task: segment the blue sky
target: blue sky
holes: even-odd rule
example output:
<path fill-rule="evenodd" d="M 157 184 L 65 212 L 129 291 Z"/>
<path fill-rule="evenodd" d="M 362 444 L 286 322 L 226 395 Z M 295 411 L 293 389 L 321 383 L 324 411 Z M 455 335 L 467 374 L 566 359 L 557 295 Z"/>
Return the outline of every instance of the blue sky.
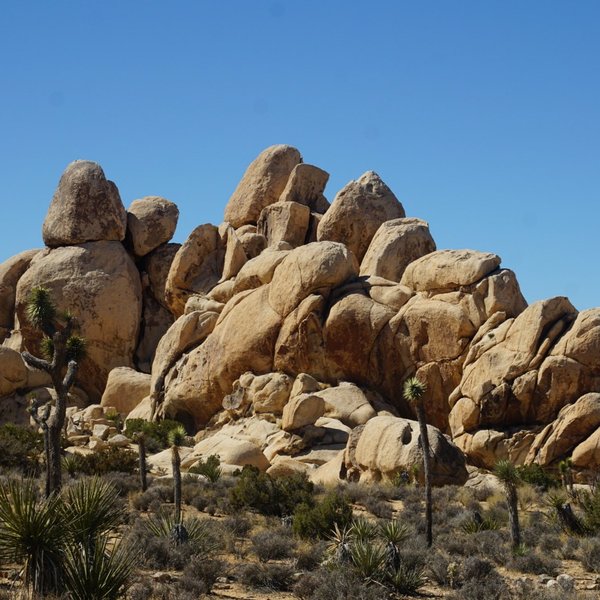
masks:
<path fill-rule="evenodd" d="M 181 215 L 175 239 L 180 242 L 201 222 L 221 223 L 224 206 L 249 162 L 266 146 L 284 142 L 298 147 L 307 161 L 332 174 L 325 194 L 331 199 L 344 184 L 371 169 L 378 172 L 403 203 L 408 215 L 426 218 L 439 248 L 472 248 L 499 253 L 505 266 L 514 270 L 529 302 L 556 295 L 567 295 L 579 310 L 600 305 L 600 274 L 597 243 L 600 212 L 600 6 L 599 2 L 510 1 L 360 2 L 324 0 L 284 1 L 37 1 L 3 3 L 0 25 L 0 172 L 1 180 L 0 261 L 18 252 L 41 244 L 41 224 L 61 173 L 69 162 L 78 158 L 98 161 L 120 190 L 125 206 L 144 195 L 161 195 L 179 204 Z"/>

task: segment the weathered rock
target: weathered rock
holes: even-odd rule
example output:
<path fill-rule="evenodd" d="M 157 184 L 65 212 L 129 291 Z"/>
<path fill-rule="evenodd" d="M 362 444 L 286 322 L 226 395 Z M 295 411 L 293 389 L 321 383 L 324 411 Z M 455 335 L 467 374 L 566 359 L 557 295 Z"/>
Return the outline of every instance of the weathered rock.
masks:
<path fill-rule="evenodd" d="M 69 310 L 79 322 L 79 334 L 87 340 L 87 355 L 80 365 L 77 380 L 92 400 L 99 400 L 106 383 L 107 375 L 113 368 L 121 366 L 133 366 L 133 354 L 137 339 L 141 313 L 141 287 L 138 271 L 120 242 L 94 242 L 41 252 L 31 263 L 30 267 L 20 279 L 17 287 L 16 306 L 24 347 L 39 356 L 39 332 L 29 325 L 26 316 L 26 307 L 30 292 L 35 287 L 43 286 L 48 289 L 59 311 Z"/>
<path fill-rule="evenodd" d="M 223 263 L 223 267 L 221 281 L 228 280 L 236 276 L 243 266 L 248 260 L 243 246 L 232 226 L 226 226 L 223 238 L 226 248 Z"/>
<path fill-rule="evenodd" d="M 436 250 L 436 245 L 430 233 L 428 224 L 424 220 L 413 218 L 405 218 L 401 219 L 395 219 L 382 223 L 373 238 L 361 263 L 360 276 L 378 276 L 399 283 L 408 264 L 419 258 Z"/>
<path fill-rule="evenodd" d="M 254 377 L 248 389 L 248 393 L 249 399 L 255 413 L 269 413 L 277 415 L 281 415 L 284 407 L 289 399 L 292 386 L 292 382 L 291 378 L 283 373 L 272 373 Z"/>
<path fill-rule="evenodd" d="M 230 199 L 225 209 L 225 221 L 229 222 L 235 229 L 246 224 L 256 224 L 263 208 L 278 201 L 295 166 L 303 161 L 298 150 L 290 146 L 282 145 L 275 145 L 266 149 L 251 163 Z"/>
<path fill-rule="evenodd" d="M 383 477 L 390 478 L 402 470 L 410 470 L 415 465 L 422 466 L 422 453 L 419 441 L 419 427 L 416 421 L 392 417 L 376 417 L 367 422 L 359 437 L 353 459 L 346 452 L 346 468 L 358 468 L 361 479 L 378 481 Z M 456 446 L 445 438 L 441 432 L 432 426 L 428 426 L 428 434 L 432 456 L 432 481 L 434 485 L 444 485 L 448 484 L 459 485 L 463 484 L 467 478 L 464 456 Z M 421 481 L 423 477 L 422 467 L 418 472 Z"/>
<path fill-rule="evenodd" d="M 463 286 L 468 286 L 484 278 L 499 267 L 501 260 L 497 255 L 470 250 L 441 250 L 426 255 L 412 262 L 407 266 L 400 282 L 415 291 L 443 291 L 456 290 Z"/>
<path fill-rule="evenodd" d="M 189 468 L 201 458 L 205 459 L 209 456 L 214 455 L 219 456 L 221 463 L 241 467 L 248 465 L 253 466 L 262 471 L 266 471 L 269 468 L 270 464 L 263 453 L 257 445 L 249 441 L 236 439 L 229 436 L 224 433 L 220 432 L 196 444 L 193 450 L 182 462 L 182 468 Z"/>
<path fill-rule="evenodd" d="M 19 353 L 6 347 L 0 346 L 0 397 L 7 396 L 11 394 L 20 388 L 24 387 L 27 381 L 27 367 Z"/>
<path fill-rule="evenodd" d="M 273 276 L 276 267 L 282 262 L 289 252 L 286 250 L 276 250 L 268 248 L 258 256 L 248 261 L 240 270 L 235 279 L 234 288 L 234 293 L 236 293 L 255 288 L 270 282 Z"/>
<path fill-rule="evenodd" d="M 337 419 L 349 427 L 353 427 L 364 424 L 372 418 L 376 417 L 376 412 L 372 406 L 366 394 L 358 387 L 351 383 L 342 382 L 339 386 L 328 388 L 321 391 L 315 392 L 311 395 L 322 398 L 324 402 L 324 415 L 333 419 Z"/>
<path fill-rule="evenodd" d="M 150 392 L 150 375 L 138 372 L 133 369 L 126 367 L 118 367 L 109 372 L 107 383 L 100 403 L 102 407 L 113 407 L 122 415 L 126 415 L 132 411 Z"/>
<path fill-rule="evenodd" d="M 282 425 L 283 431 L 293 431 L 308 425 L 314 424 L 316 420 L 324 415 L 325 409 L 325 401 L 320 397 L 313 394 L 302 394 L 291 399 L 285 406 L 283 410 Z"/>
<path fill-rule="evenodd" d="M 344 243 L 352 251 L 359 261 L 363 258 L 371 241 L 377 230 L 384 221 L 405 217 L 404 208 L 392 192 L 376 173 L 369 171 L 362 175 L 358 180 L 350 182 L 337 194 L 331 206 L 319 223 L 317 237 L 318 241 L 332 241 Z"/>
<path fill-rule="evenodd" d="M 250 260 L 260 255 L 267 247 L 267 240 L 264 235 L 254 232 L 249 232 L 239 233 L 240 230 L 236 230 L 236 233 L 246 256 Z"/>
<path fill-rule="evenodd" d="M 127 217 L 116 186 L 112 181 L 107 180 L 99 164 L 89 161 L 77 160 L 68 165 L 61 177 L 44 222 L 42 232 L 44 243 L 50 247 L 56 247 L 94 241 L 121 241 L 125 237 Z"/>
<path fill-rule="evenodd" d="M 296 202 L 307 206 L 313 211 L 317 213 L 324 214 L 329 207 L 329 203 L 326 199 L 323 194 L 326 185 L 329 178 L 329 174 L 323 170 L 315 166 L 304 163 L 301 163 L 295 166 L 289 178 L 286 186 L 278 201 Z"/>
<path fill-rule="evenodd" d="M 37 255 L 41 250 L 35 249 L 19 253 L 0 264 L 0 343 L 10 332 L 14 326 L 14 313 L 17 282 L 27 269 L 32 259 Z"/>
<path fill-rule="evenodd" d="M 302 245 L 305 240 L 309 224 L 310 216 L 310 209 L 305 205 L 295 202 L 287 202 L 277 202 L 266 207 L 262 211 L 258 220 L 257 227 L 258 233 L 265 237 L 269 246 L 278 242 L 283 241 L 289 243 L 293 248 Z"/>
<path fill-rule="evenodd" d="M 176 254 L 171 265 L 165 286 L 165 299 L 173 314 L 178 318 L 184 311 L 185 303 L 190 295 L 197 293 L 205 293 L 211 290 L 221 279 L 225 255 L 225 249 L 217 227 L 209 224 L 205 224 L 195 228 Z"/>
<path fill-rule="evenodd" d="M 166 309 L 170 309 L 165 298 L 165 291 L 167 279 L 173 262 L 177 253 L 181 247 L 181 244 L 171 243 L 161 245 L 145 256 L 141 263 L 140 269 L 142 273 L 146 273 L 148 277 L 149 290 L 156 301 Z"/>
<path fill-rule="evenodd" d="M 156 196 L 149 196 L 133 201 L 127 212 L 127 235 L 134 253 L 138 257 L 145 256 L 153 250 L 170 241 L 175 231 L 179 215 L 179 211 L 176 204 L 164 198 Z"/>

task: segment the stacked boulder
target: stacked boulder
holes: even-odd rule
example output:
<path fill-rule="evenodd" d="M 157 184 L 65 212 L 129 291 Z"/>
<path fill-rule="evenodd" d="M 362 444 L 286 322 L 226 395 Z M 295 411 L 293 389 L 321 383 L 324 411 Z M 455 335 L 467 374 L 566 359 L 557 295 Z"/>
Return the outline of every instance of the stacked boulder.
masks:
<path fill-rule="evenodd" d="M 5 338 L 6 368 L 0 374 L 0 394 L 13 395 L 32 388 L 34 375 L 19 362 L 22 348 L 36 349 L 37 337 L 23 317 L 28 293 L 36 285 L 48 286 L 62 308 L 69 307 L 78 318 L 91 351 L 78 380 L 86 403 L 99 401 L 130 417 L 178 419 L 197 438 L 197 446 L 185 456 L 185 466 L 214 453 L 233 469 L 248 464 L 276 473 L 306 470 L 315 480 L 392 478 L 421 460 L 414 410 L 402 397 L 402 383 L 412 375 L 426 383 L 425 407 L 434 458 L 435 481 L 461 483 L 467 478 L 466 463 L 489 468 L 500 458 L 552 466 L 570 454 L 580 470 L 600 465 L 600 309 L 578 313 L 565 297 L 527 305 L 514 275 L 495 254 L 470 250 L 438 250 L 425 220 L 406 216 L 404 206 L 376 173 L 369 171 L 345 185 L 330 205 L 324 194 L 329 174 L 305 162 L 297 149 L 282 144 L 266 149 L 251 163 L 226 206 L 224 223 L 198 225 L 182 245 L 169 243 L 178 220 L 177 206 L 161 197 L 136 200 L 125 213 L 116 188 L 96 164 L 77 160 L 64 173 L 44 225 L 45 250 L 26 252 L 0 265 L 0 334 Z"/>

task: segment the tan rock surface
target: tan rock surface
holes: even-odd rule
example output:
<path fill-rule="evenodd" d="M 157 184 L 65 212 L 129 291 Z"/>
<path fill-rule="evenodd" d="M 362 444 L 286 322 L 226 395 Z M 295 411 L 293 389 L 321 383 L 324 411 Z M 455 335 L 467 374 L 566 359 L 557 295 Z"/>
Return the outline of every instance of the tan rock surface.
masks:
<path fill-rule="evenodd" d="M 27 381 L 27 367 L 20 354 L 13 350 L 6 347 L 0 346 L 0 397 L 7 396 L 11 394 L 20 388 L 24 387 Z"/>
<path fill-rule="evenodd" d="M 134 200 L 127 211 L 127 236 L 136 257 L 143 257 L 161 245 L 169 242 L 175 231 L 179 215 L 179 211 L 176 204 L 164 198 L 157 196 L 148 196 L 141 199 Z"/>
<path fill-rule="evenodd" d="M 257 227 L 258 233 L 265 237 L 269 246 L 281 241 L 287 242 L 293 247 L 297 247 L 304 244 L 308 229 L 310 217 L 310 209 L 305 205 L 295 202 L 288 201 L 286 202 L 278 202 L 268 205 L 262 210 L 257 223 Z"/>
<path fill-rule="evenodd" d="M 430 233 L 428 223 L 420 219 L 412 218 L 401 218 L 387 221 L 381 224 L 374 236 L 361 263 L 360 276 L 378 276 L 399 283 L 408 264 L 419 258 L 436 250 L 436 245 Z"/>
<path fill-rule="evenodd" d="M 87 343 L 87 355 L 80 365 L 77 381 L 93 400 L 99 400 L 104 389 L 109 371 L 118 366 L 133 366 L 133 357 L 141 316 L 141 289 L 139 273 L 120 242 L 94 242 L 46 251 L 38 255 L 18 283 L 16 299 L 16 308 L 25 348 L 38 354 L 39 333 L 28 324 L 25 313 L 27 301 L 32 287 L 41 286 L 48 288 L 59 310 L 70 310 L 80 325 L 79 334 L 85 338 Z"/>
<path fill-rule="evenodd" d="M 377 230 L 384 221 L 405 217 L 405 213 L 401 204 L 392 192 L 376 173 L 368 171 L 357 180 L 349 183 L 337 194 L 331 206 L 319 223 L 317 237 L 318 241 L 332 241 L 344 243 L 355 255 L 359 261 L 363 258 L 371 241 Z"/>
<path fill-rule="evenodd" d="M 332 419 L 337 419 L 347 426 L 352 427 L 365 424 L 368 421 L 376 416 L 376 411 L 372 406 L 366 394 L 357 386 L 351 383 L 342 383 L 338 386 L 329 388 L 313 393 L 313 395 L 322 398 L 324 402 L 324 416 L 328 417 Z"/>
<path fill-rule="evenodd" d="M 307 425 L 314 424 L 316 420 L 324 415 L 325 409 L 325 401 L 320 397 L 313 394 L 302 394 L 291 399 L 284 407 L 281 426 L 284 431 L 295 431 Z"/>
<path fill-rule="evenodd" d="M 263 208 L 278 201 L 295 166 L 303 161 L 298 149 L 285 145 L 275 145 L 266 149 L 250 164 L 225 208 L 225 221 L 229 222 L 236 229 L 246 224 L 256 224 Z"/>
<path fill-rule="evenodd" d="M 185 303 L 191 294 L 198 293 L 205 293 L 211 290 L 221 279 L 225 255 L 225 248 L 219 234 L 218 228 L 213 225 L 205 224 L 195 228 L 178 251 L 173 259 L 165 285 L 165 300 L 176 318 L 184 313 Z"/>
<path fill-rule="evenodd" d="M 42 233 L 45 244 L 50 247 L 79 244 L 94 241 L 121 241 L 125 237 L 127 218 L 117 187 L 112 181 L 107 180 L 99 164 L 89 161 L 77 160 L 68 165 L 62 175 L 46 216 L 43 226 Z"/>
<path fill-rule="evenodd" d="M 18 281 L 23 274 L 28 268 L 31 261 L 41 250 L 35 249 L 19 253 L 0 264 L 0 343 L 10 332 L 14 326 L 14 316 L 16 289 Z"/>
<path fill-rule="evenodd" d="M 323 170 L 315 166 L 304 163 L 301 163 L 295 166 L 281 195 L 278 201 L 296 202 L 307 206 L 313 211 L 317 213 L 324 214 L 329 207 L 329 203 L 326 199 L 323 194 L 326 185 L 329 178 L 329 174 Z"/>
<path fill-rule="evenodd" d="M 126 367 L 118 367 L 110 371 L 105 389 L 100 402 L 102 407 L 113 407 L 122 415 L 126 415 L 132 411 L 150 392 L 150 384 L 151 376 L 147 374 L 138 372 L 133 369 Z"/>

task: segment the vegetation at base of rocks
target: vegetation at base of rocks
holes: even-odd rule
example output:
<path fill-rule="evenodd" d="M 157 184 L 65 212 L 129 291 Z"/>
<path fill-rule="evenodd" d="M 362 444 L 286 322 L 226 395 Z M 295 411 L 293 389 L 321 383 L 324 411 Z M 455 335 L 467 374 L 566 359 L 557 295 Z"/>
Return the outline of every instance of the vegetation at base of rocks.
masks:
<path fill-rule="evenodd" d="M 0 468 L 5 469 L 17 469 L 22 475 L 35 477 L 39 474 L 41 466 L 40 461 L 40 454 L 43 450 L 43 436 L 39 433 L 29 427 L 23 427 L 11 424 L 0 425 Z"/>
<path fill-rule="evenodd" d="M 303 538 L 314 539 L 327 537 L 335 527 L 344 528 L 350 525 L 352 518 L 352 507 L 347 497 L 336 491 L 329 493 L 320 501 L 313 505 L 305 503 L 299 504 L 295 510 L 292 525 L 294 533 Z"/>
<path fill-rule="evenodd" d="M 146 444 L 146 449 L 148 453 L 156 453 L 169 447 L 169 435 L 172 430 L 181 427 L 181 423 L 177 421 L 166 419 L 154 422 L 149 422 L 144 419 L 127 419 L 124 434 L 131 439 L 137 434 L 144 433 Z"/>
<path fill-rule="evenodd" d="M 274 478 L 267 474 L 261 472 L 255 467 L 245 466 L 239 476 L 236 485 L 230 492 L 230 499 L 233 507 L 238 509 L 245 508 L 255 510 L 261 514 L 281 517 L 292 515 L 297 507 L 301 504 L 311 508 L 314 503 L 313 497 L 314 485 L 310 482 L 305 474 L 300 473 L 278 478 Z"/>
<path fill-rule="evenodd" d="M 194 474 L 199 474 L 204 476 L 211 482 L 217 482 L 221 476 L 222 472 L 220 465 L 220 461 L 219 456 L 211 455 L 204 459 L 200 459 L 194 466 L 190 468 L 188 472 Z"/>
<path fill-rule="evenodd" d="M 138 459 L 135 453 L 129 450 L 110 446 L 108 448 L 88 454 L 73 454 L 63 457 L 63 467 L 68 474 L 74 476 L 81 474 L 90 476 L 97 475 L 101 475 L 113 472 L 132 474 L 136 471 L 138 464 Z"/>
<path fill-rule="evenodd" d="M 558 479 L 538 464 L 532 464 L 530 465 L 523 465 L 517 468 L 518 476 L 522 482 L 530 484 L 544 491 L 558 487 L 559 483 Z"/>

